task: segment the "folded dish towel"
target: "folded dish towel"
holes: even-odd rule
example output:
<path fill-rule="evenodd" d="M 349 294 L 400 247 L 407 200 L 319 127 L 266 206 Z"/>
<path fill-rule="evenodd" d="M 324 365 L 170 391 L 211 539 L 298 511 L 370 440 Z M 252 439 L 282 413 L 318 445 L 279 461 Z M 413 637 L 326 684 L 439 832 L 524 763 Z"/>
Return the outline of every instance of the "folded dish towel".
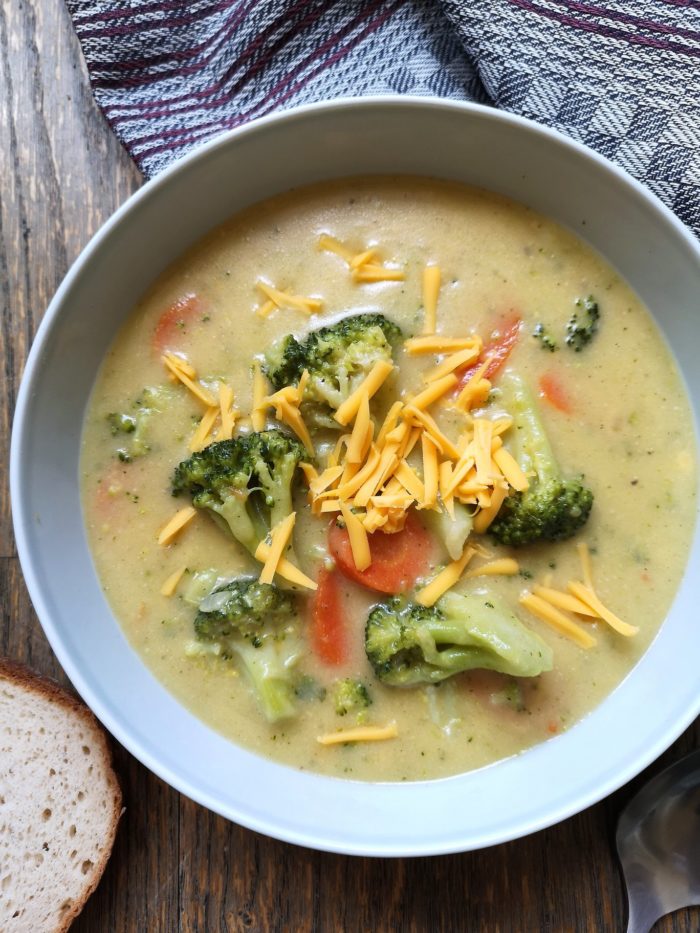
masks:
<path fill-rule="evenodd" d="M 428 94 L 489 103 L 553 126 L 616 161 L 663 199 L 696 233 L 700 234 L 700 0 L 468 0 L 250 0 L 67 0 L 98 102 L 112 127 L 146 175 L 153 175 L 183 153 L 220 132 L 277 109 L 337 96 L 379 93 Z"/>

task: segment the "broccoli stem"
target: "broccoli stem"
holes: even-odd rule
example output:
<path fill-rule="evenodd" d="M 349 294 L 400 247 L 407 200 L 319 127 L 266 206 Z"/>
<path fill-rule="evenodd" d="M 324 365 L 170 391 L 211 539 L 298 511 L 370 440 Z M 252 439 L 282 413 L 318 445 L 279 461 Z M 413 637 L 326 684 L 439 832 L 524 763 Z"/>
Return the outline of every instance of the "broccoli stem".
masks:
<path fill-rule="evenodd" d="M 256 526 L 244 499 L 240 499 L 234 493 L 219 503 L 210 503 L 209 507 L 212 511 L 214 517 L 222 520 L 237 540 L 253 555 L 259 543 L 265 536 L 265 530 Z"/>
<path fill-rule="evenodd" d="M 534 470 L 541 482 L 559 479 L 561 474 L 539 413 L 537 405 L 529 389 L 522 379 L 512 371 L 502 378 L 502 385 L 505 407 L 512 415 L 518 453 L 518 462 L 525 473 Z"/>
<path fill-rule="evenodd" d="M 266 469 L 264 464 L 258 465 L 258 472 L 263 481 L 269 509 L 269 523 L 270 529 L 274 528 L 290 514 L 294 509 L 292 494 L 292 484 L 294 473 L 296 469 L 296 461 L 287 467 L 280 463 L 274 473 Z M 298 561 L 291 540 L 284 555 L 294 564 L 298 566 Z M 258 539 L 259 542 L 266 534 L 262 534 Z M 255 551 L 257 544 L 252 549 L 251 554 Z"/>
<path fill-rule="evenodd" d="M 368 617 L 365 633 L 365 646 L 367 657 L 380 680 L 391 686 L 408 687 L 421 683 L 437 683 L 456 674 L 476 668 L 492 670 L 518 677 L 534 677 L 552 668 L 552 652 L 548 645 L 485 590 L 468 594 L 448 592 L 431 608 L 397 598 L 373 608 Z"/>
<path fill-rule="evenodd" d="M 268 721 L 273 722 L 295 715 L 296 711 L 293 679 L 278 656 L 274 645 L 268 643 L 258 647 L 249 642 L 236 644 L 234 648 L 254 688 L 259 705 Z"/>
<path fill-rule="evenodd" d="M 464 647 L 448 649 L 438 652 L 442 663 L 461 665 L 469 658 L 469 668 L 489 669 L 517 676 L 534 676 L 543 670 L 543 662 L 547 647 L 510 612 L 490 594 L 486 598 L 475 594 L 464 595 L 448 592 L 439 600 L 439 608 L 446 618 L 431 625 L 431 632 L 437 644 L 444 642 Z M 468 623 L 465 627 L 465 610 L 468 606 Z M 427 661 L 433 660 L 426 654 Z"/>

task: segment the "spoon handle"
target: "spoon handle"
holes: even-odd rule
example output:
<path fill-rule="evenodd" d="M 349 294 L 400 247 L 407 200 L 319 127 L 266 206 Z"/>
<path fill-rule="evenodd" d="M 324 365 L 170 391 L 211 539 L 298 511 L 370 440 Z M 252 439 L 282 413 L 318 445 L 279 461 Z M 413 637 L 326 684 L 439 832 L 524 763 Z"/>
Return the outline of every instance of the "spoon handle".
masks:
<path fill-rule="evenodd" d="M 664 910 L 660 913 L 653 903 L 648 901 L 642 904 L 636 904 L 630 899 L 629 906 L 629 916 L 628 920 L 627 933 L 649 933 L 658 919 L 664 915 Z"/>

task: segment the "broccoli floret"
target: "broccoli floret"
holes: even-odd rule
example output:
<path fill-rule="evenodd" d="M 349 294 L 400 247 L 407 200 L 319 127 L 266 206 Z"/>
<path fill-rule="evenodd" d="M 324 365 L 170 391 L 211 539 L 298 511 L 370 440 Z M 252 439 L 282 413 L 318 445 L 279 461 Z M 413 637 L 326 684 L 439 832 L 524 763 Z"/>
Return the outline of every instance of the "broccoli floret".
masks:
<path fill-rule="evenodd" d="M 536 339 L 538 339 L 542 348 L 551 352 L 557 351 L 558 347 L 557 342 L 551 336 L 545 327 L 542 323 L 538 323 L 533 330 L 532 336 Z"/>
<path fill-rule="evenodd" d="M 112 435 L 116 437 L 122 434 L 129 435 L 128 442 L 117 450 L 117 456 L 123 462 L 130 462 L 136 457 L 142 456 L 149 452 L 151 448 L 149 439 L 151 420 L 154 414 L 161 413 L 172 396 L 171 391 L 166 387 L 147 387 L 141 393 L 136 400 L 132 403 L 130 411 L 109 413 L 106 417 Z"/>
<path fill-rule="evenodd" d="M 203 599 L 194 622 L 196 636 L 199 641 L 220 646 L 220 655 L 235 656 L 243 666 L 266 718 L 272 722 L 295 714 L 295 686 L 294 667 L 300 651 L 294 628 L 295 601 L 292 594 L 273 585 L 262 584 L 253 578 L 238 578 Z"/>
<path fill-rule="evenodd" d="M 294 613 L 294 597 L 290 592 L 282 590 L 274 585 L 261 583 L 253 578 L 237 578 L 218 588 L 200 601 L 198 614 L 194 622 L 196 636 L 210 640 L 228 636 L 237 631 L 247 634 L 249 630 L 254 633 L 259 626 L 268 620 L 275 620 L 278 616 L 287 617 Z"/>
<path fill-rule="evenodd" d="M 276 389 L 297 384 L 304 370 L 309 372 L 309 380 L 304 393 L 304 402 L 336 410 L 352 393 L 378 360 L 392 360 L 392 347 L 402 336 L 402 329 L 379 313 L 366 313 L 344 318 L 335 323 L 311 332 L 300 342 L 291 334 L 267 351 L 265 368 L 266 374 Z"/>
<path fill-rule="evenodd" d="M 137 421 L 134 416 L 124 413 L 111 413 L 107 415 L 107 420 L 110 426 L 112 435 L 115 436 L 121 433 L 127 434 L 132 433 L 136 430 Z"/>
<path fill-rule="evenodd" d="M 213 443 L 176 466 L 172 480 L 173 496 L 188 492 L 195 507 L 209 510 L 216 519 L 223 521 L 235 538 L 252 554 L 272 528 L 293 511 L 292 487 L 298 463 L 304 456 L 304 448 L 295 440 L 276 428 Z"/>
<path fill-rule="evenodd" d="M 433 607 L 425 607 L 398 597 L 374 607 L 369 614 L 365 635 L 365 647 L 368 658 L 381 682 L 393 686 L 410 686 L 422 683 L 436 683 L 461 672 L 473 669 L 488 669 L 520 677 L 533 677 L 552 668 L 552 652 L 548 645 L 491 595 L 447 593 Z"/>
<path fill-rule="evenodd" d="M 336 715 L 343 716 L 352 713 L 362 714 L 373 702 L 366 686 L 362 681 L 351 678 L 345 678 L 335 682 L 333 695 Z"/>
<path fill-rule="evenodd" d="M 575 311 L 566 326 L 565 343 L 576 352 L 580 352 L 593 338 L 598 329 L 600 316 L 599 305 L 592 295 L 576 301 L 576 307 L 583 310 L 582 320 L 579 317 L 579 313 Z"/>
<path fill-rule="evenodd" d="M 501 381 L 506 409 L 512 414 L 521 468 L 529 475 L 529 488 L 524 492 L 507 497 L 489 531 L 498 542 L 504 545 L 517 547 L 539 542 L 551 542 L 573 537 L 587 521 L 593 504 L 593 495 L 580 478 L 564 478 L 561 474 L 533 399 L 522 380 L 511 373 Z"/>

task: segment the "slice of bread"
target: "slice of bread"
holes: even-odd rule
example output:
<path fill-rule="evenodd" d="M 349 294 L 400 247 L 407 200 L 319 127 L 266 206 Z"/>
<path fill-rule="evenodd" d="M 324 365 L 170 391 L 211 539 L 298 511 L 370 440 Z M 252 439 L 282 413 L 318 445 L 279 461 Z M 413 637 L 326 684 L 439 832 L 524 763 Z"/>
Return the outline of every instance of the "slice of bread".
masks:
<path fill-rule="evenodd" d="M 97 885 L 111 852 L 121 811 L 121 792 L 111 765 L 111 754 L 104 732 L 88 708 L 53 682 L 40 677 L 18 663 L 0 659 L 0 930 L 4 933 L 56 933 L 67 930 Z"/>

